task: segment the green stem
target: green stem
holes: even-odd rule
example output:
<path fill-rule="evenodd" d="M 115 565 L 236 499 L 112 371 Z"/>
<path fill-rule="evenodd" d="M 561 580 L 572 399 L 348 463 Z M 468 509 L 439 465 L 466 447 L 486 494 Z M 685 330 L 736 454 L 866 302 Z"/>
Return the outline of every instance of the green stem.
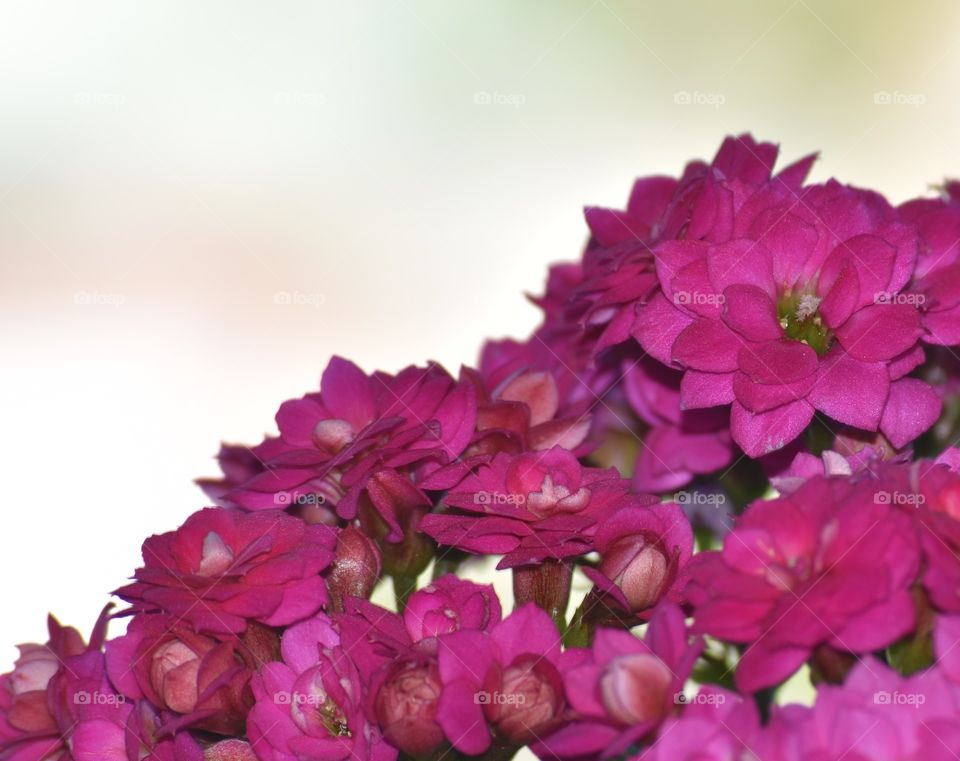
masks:
<path fill-rule="evenodd" d="M 417 575 L 412 575 L 396 574 L 391 577 L 393 585 L 397 609 L 399 613 L 403 613 L 409 598 L 417 589 Z"/>

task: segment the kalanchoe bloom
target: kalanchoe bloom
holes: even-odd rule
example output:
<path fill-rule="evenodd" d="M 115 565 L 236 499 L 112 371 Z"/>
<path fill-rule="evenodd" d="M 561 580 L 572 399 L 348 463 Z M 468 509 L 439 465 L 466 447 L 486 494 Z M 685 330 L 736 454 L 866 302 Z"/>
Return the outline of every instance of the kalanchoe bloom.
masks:
<path fill-rule="evenodd" d="M 919 552 L 911 518 L 882 496 L 884 487 L 875 481 L 816 477 L 796 491 L 777 500 L 753 502 L 726 537 L 721 551 L 699 552 L 688 565 L 692 579 L 686 594 L 693 605 L 696 629 L 719 638 L 748 645 L 737 667 L 736 682 L 742 691 L 753 691 L 782 682 L 821 646 L 850 653 L 868 653 L 889 645 L 913 630 L 915 613 L 910 591 L 919 571 Z"/>
<path fill-rule="evenodd" d="M 486 632 L 465 629 L 442 637 L 439 653 L 439 669 L 443 686 L 437 718 L 447 737 L 458 751 L 471 755 L 485 753 L 494 741 L 508 745 L 537 744 L 539 738 L 547 735 L 561 723 L 566 702 L 562 680 L 558 668 L 561 650 L 561 638 L 551 618 L 533 603 L 527 603 Z"/>
<path fill-rule="evenodd" d="M 666 366 L 649 356 L 638 358 L 628 354 L 623 363 L 622 385 L 624 395 L 633 411 L 649 429 L 644 435 L 637 456 L 633 479 L 634 488 L 641 491 L 660 492 L 682 487 L 696 476 L 713 472 L 725 467 L 733 460 L 735 449 L 730 434 L 726 412 L 714 409 L 683 410 L 680 401 L 681 372 Z"/>
<path fill-rule="evenodd" d="M 281 646 L 283 661 L 267 664 L 254 678 L 251 684 L 257 701 L 248 717 L 247 730 L 250 741 L 261 761 L 297 761 L 307 758 L 323 761 L 367 761 L 394 761 L 398 752 L 384 741 L 378 729 L 368 721 L 363 708 L 364 688 L 350 652 L 340 645 L 338 635 L 326 617 L 319 616 L 291 627 L 283 635 Z"/>
<path fill-rule="evenodd" d="M 200 634 L 176 619 L 162 615 L 141 615 L 132 620 L 125 635 L 107 643 L 107 662 L 111 681 L 124 696 L 132 700 L 147 700 L 156 707 L 177 715 L 175 726 L 187 726 L 227 735 L 242 731 L 246 714 L 254 702 L 248 684 L 254 671 L 278 657 L 277 635 L 269 628 L 253 623 L 249 624 L 242 636 Z"/>
<path fill-rule="evenodd" d="M 907 298 L 918 254 L 915 229 L 900 222 L 895 210 L 879 195 L 831 183 L 799 189 L 776 178 L 743 191 L 720 179 L 717 187 L 734 198 L 726 234 L 717 238 L 686 235 L 683 240 L 664 240 L 654 248 L 661 291 L 640 308 L 632 333 L 646 350 L 660 361 L 684 371 L 680 402 L 686 410 L 731 404 L 731 429 L 735 441 L 753 458 L 788 444 L 806 428 L 816 410 L 852 427 L 884 433 L 896 447 L 904 447 L 929 427 L 939 414 L 939 401 L 929 385 L 905 375 L 923 361 L 921 316 L 916 301 Z"/>
<path fill-rule="evenodd" d="M 653 607 L 663 598 L 681 603 L 681 593 L 686 581 L 685 568 L 693 549 L 693 533 L 689 522 L 683 512 L 676 504 L 632 504 L 621 508 L 601 525 L 594 538 L 594 545 L 601 558 L 597 568 L 584 567 L 584 571 L 596 586 L 595 593 L 604 600 L 606 605 L 627 613 L 641 613 Z"/>
<path fill-rule="evenodd" d="M 395 376 L 380 372 L 368 376 L 351 362 L 335 356 L 323 374 L 320 392 L 284 403 L 276 415 L 281 438 L 272 457 L 265 460 L 267 470 L 230 491 L 225 498 L 242 507 L 255 510 L 298 504 L 313 499 L 335 506 L 338 516 L 350 521 L 357 516 L 360 497 L 366 495 L 390 529 L 390 541 L 399 541 L 403 534 L 399 517 L 406 509 L 430 507 L 431 502 L 416 484 L 423 475 L 461 455 L 473 435 L 476 421 L 476 402 L 473 384 L 456 382 L 436 363 L 424 368 L 408 367 Z"/>
<path fill-rule="evenodd" d="M 568 649 L 561 664 L 566 693 L 571 706 L 570 724 L 543 740 L 540 758 L 608 758 L 622 753 L 653 730 L 683 701 L 679 697 L 702 647 L 701 641 L 689 639 L 681 610 L 672 604 L 663 603 L 654 613 L 643 640 L 623 630 L 598 629 L 590 650 Z"/>
<path fill-rule="evenodd" d="M 0 677 L 0 758 L 29 759 L 44 757 L 49 752 L 52 758 L 57 758 L 56 752 L 65 753 L 57 722 L 48 697 L 48 688 L 52 679 L 62 668 L 65 661 L 101 647 L 105 621 L 105 616 L 96 626 L 89 649 L 78 631 L 71 627 L 64 627 L 51 615 L 48 619 L 49 641 L 45 644 L 26 644 L 19 646 L 20 655 L 15 664 L 13 671 Z"/>
<path fill-rule="evenodd" d="M 785 760 L 843 758 L 897 761 L 904 759 L 927 759 L 945 761 L 955 758 L 955 749 L 960 747 L 960 728 L 956 720 L 960 702 L 960 690 L 946 679 L 940 669 L 925 671 L 910 677 L 901 676 L 869 655 L 852 670 L 843 686 L 821 685 L 814 707 L 789 706 L 784 709 L 774 709 L 771 722 L 755 740 L 753 749 L 756 758 Z"/>
<path fill-rule="evenodd" d="M 373 704 L 372 711 L 387 741 L 404 753 L 414 758 L 427 758 L 444 743 L 444 733 L 437 719 L 441 689 L 439 670 L 434 658 L 398 661 L 382 670 L 370 684 L 369 694 Z"/>
<path fill-rule="evenodd" d="M 731 759 L 751 758 L 752 745 L 760 730 L 760 721 L 754 701 L 731 692 L 711 686 L 705 686 L 693 697 L 684 699 L 684 706 L 679 715 L 668 718 L 660 728 L 657 740 L 635 757 L 635 761 L 727 761 Z"/>
<path fill-rule="evenodd" d="M 411 595 L 402 615 L 387 610 L 365 600 L 354 598 L 347 602 L 345 613 L 335 616 L 344 647 L 354 654 L 358 666 L 367 679 L 387 662 L 401 656 L 415 660 L 425 654 L 434 655 L 437 651 L 437 637 L 463 629 L 487 630 L 501 620 L 501 606 L 492 586 L 479 584 L 447 574 Z"/>
<path fill-rule="evenodd" d="M 285 626 L 310 616 L 328 601 L 324 579 L 319 575 L 332 561 L 335 538 L 332 528 L 322 525 L 310 525 L 277 509 L 252 514 L 221 508 L 207 508 L 193 514 L 178 530 L 148 538 L 143 545 L 144 567 L 134 572 L 135 581 L 115 593 L 129 602 L 134 613 L 160 611 L 184 620 L 199 631 L 226 633 L 243 631 L 249 620 L 272 626 Z"/>
<path fill-rule="evenodd" d="M 614 469 L 583 468 L 571 452 L 558 448 L 543 452 L 512 456 L 501 454 L 466 477 L 444 497 L 444 504 L 458 511 L 425 516 L 420 528 L 441 544 L 476 553 L 505 554 L 498 568 L 539 563 L 549 558 L 561 559 L 582 554 L 590 550 L 590 538 L 596 530 L 597 523 L 617 507 L 627 491 L 628 485 Z"/>

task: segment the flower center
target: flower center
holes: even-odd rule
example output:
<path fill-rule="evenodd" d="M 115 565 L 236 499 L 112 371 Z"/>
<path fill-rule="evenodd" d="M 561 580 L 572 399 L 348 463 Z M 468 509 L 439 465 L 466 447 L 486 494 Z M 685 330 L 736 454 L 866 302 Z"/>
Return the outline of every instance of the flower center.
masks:
<path fill-rule="evenodd" d="M 833 337 L 828 328 L 823 324 L 819 309 L 821 299 L 812 293 L 796 292 L 788 292 L 780 297 L 777 306 L 778 317 L 780 324 L 788 338 L 806 344 L 821 356 L 831 347 Z"/>

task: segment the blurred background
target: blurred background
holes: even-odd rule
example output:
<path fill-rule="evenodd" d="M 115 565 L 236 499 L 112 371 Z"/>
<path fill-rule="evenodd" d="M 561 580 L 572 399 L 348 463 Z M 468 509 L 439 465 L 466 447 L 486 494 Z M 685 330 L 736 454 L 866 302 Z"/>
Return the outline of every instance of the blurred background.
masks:
<path fill-rule="evenodd" d="M 45 640 L 46 612 L 87 632 L 108 595 L 139 563 L 139 544 L 148 534 L 173 528 L 205 501 L 191 479 L 214 474 L 218 441 L 259 441 L 280 402 L 314 388 L 330 354 L 346 354 L 370 371 L 437 359 L 452 369 L 473 359 L 484 336 L 526 335 L 538 318 L 521 294 L 540 291 L 548 263 L 576 257 L 585 239 L 581 205 L 622 205 L 637 175 L 680 171 L 687 159 L 711 156 L 725 134 L 746 131 L 781 143 L 785 160 L 822 150 L 813 178 L 832 176 L 886 192 L 895 202 L 923 193 L 947 175 L 960 176 L 958 72 L 960 4 L 778 0 L 695 2 L 393 0 L 283 3 L 118 2 L 5 2 L 0 10 L 0 339 L 0 451 L 5 487 L 0 546 L 0 672 L 8 669 L 19 641 Z"/>

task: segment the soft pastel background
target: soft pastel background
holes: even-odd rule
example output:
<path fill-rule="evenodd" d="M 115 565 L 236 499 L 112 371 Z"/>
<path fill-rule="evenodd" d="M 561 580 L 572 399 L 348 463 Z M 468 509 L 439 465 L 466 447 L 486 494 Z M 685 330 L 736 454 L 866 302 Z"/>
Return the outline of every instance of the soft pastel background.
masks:
<path fill-rule="evenodd" d="M 452 368 L 471 359 L 484 336 L 525 335 L 537 319 L 521 292 L 540 290 L 548 262 L 575 257 L 584 239 L 582 204 L 621 204 L 637 174 L 679 171 L 687 158 L 711 155 L 725 134 L 746 130 L 780 142 L 788 159 L 822 149 L 816 173 L 882 189 L 897 201 L 925 192 L 945 175 L 960 175 L 958 80 L 960 7 L 954 2 L 845 2 L 786 0 L 665 2 L 461 0 L 134 3 L 6 2 L 0 8 L 0 353 L 0 446 L 5 502 L 0 537 L 0 671 L 14 659 L 13 643 L 43 638 L 47 609 L 87 631 L 107 596 L 137 566 L 143 536 L 174 527 L 204 500 L 190 479 L 212 473 L 219 438 L 253 442 L 269 429 L 278 402 L 313 388 L 330 354 L 345 353 L 370 370 L 436 358 Z"/>

